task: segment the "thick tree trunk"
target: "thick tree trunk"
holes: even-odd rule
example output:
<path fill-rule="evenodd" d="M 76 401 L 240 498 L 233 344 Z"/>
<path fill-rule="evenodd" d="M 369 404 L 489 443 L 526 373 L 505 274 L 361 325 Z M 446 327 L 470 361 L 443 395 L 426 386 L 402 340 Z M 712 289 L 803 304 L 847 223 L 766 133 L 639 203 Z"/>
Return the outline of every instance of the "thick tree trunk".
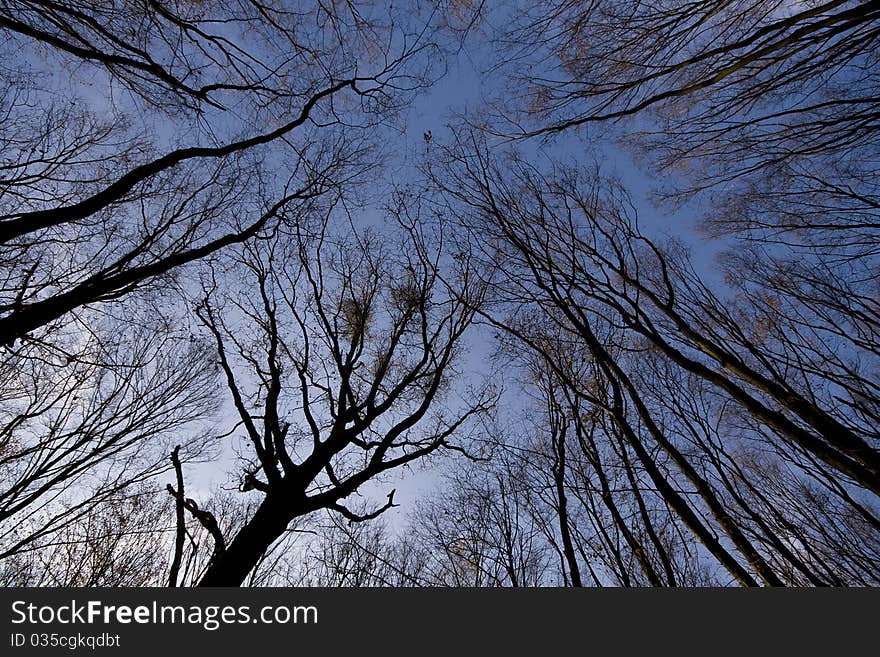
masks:
<path fill-rule="evenodd" d="M 297 514 L 292 510 L 288 500 L 267 497 L 247 524 L 242 528 L 220 556 L 213 561 L 199 583 L 199 587 L 241 586 L 249 573 L 257 564 L 262 556 L 275 541 L 283 535 L 289 524 Z"/>

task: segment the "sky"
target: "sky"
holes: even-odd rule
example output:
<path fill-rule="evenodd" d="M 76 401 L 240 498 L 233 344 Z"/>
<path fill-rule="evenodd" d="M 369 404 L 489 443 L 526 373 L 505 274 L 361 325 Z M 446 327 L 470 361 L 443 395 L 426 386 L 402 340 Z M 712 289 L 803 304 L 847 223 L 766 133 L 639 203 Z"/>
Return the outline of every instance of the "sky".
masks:
<path fill-rule="evenodd" d="M 453 128 L 462 114 L 479 112 L 483 100 L 504 91 L 502 77 L 493 72 L 497 64 L 494 51 L 480 29 L 472 32 L 457 52 L 450 53 L 445 62 L 445 74 L 429 89 L 417 96 L 402 117 L 403 132 L 396 135 L 389 128 L 395 154 L 385 172 L 387 184 L 418 180 L 418 168 L 433 151 L 451 140 Z M 696 213 L 692 207 L 676 213 L 658 210 L 649 199 L 651 189 L 664 181 L 652 179 L 634 163 L 630 155 L 609 137 L 605 126 L 581 132 L 567 132 L 551 140 L 531 140 L 506 143 L 500 138 L 492 145 L 501 153 L 507 148 L 515 148 L 528 154 L 532 161 L 559 161 L 586 164 L 599 161 L 605 174 L 620 178 L 632 196 L 640 217 L 640 226 L 648 235 L 660 238 L 671 236 L 695 245 L 697 269 L 709 277 L 715 276 L 714 255 L 718 247 L 709 249 L 693 229 Z M 395 501 L 402 506 L 386 514 L 391 526 L 403 527 L 406 516 L 420 497 L 435 490 L 441 480 L 438 475 L 442 461 L 433 458 L 426 467 L 419 465 L 364 487 L 363 493 L 381 503 L 391 488 L 397 489 Z M 213 487 L 231 485 L 229 474 L 234 473 L 235 455 L 227 441 L 213 461 L 187 467 L 188 495 L 209 498 Z M 77 89 L 81 99 L 98 115 L 109 110 L 108 90 L 112 90 L 113 103 L 125 110 L 131 100 L 123 92 L 90 67 L 78 71 Z M 469 336 L 470 348 L 464 367 L 474 381 L 492 374 L 491 356 L 495 348 L 487 330 L 478 329 Z M 143 124 L 135 127 L 151 135 L 159 152 L 184 143 L 189 136 L 171 121 L 157 120 L 154 115 L 142 114 Z M 216 134 L 238 135 L 242 131 L 263 132 L 267 126 L 245 126 L 233 106 L 225 112 L 209 109 L 204 124 L 211 124 Z M 516 383 L 510 381 L 505 413 L 515 413 L 526 400 L 516 393 Z M 360 224 L 381 227 L 385 219 L 377 207 L 359 217 Z M 228 400 L 217 426 L 223 431 L 237 419 Z M 47 71 L 45 54 L 31 52 L 24 55 L 24 60 L 33 60 L 35 70 Z M 54 84 L 63 84 L 66 72 L 56 68 Z M 432 136 L 428 144 L 423 137 L 429 130 Z M 496 13 L 489 20 L 500 20 Z"/>
<path fill-rule="evenodd" d="M 665 181 L 652 176 L 637 164 L 629 152 L 612 138 L 607 128 L 600 126 L 586 131 L 569 131 L 551 140 L 508 140 L 498 137 L 493 145 L 501 153 L 510 148 L 526 153 L 533 162 L 565 162 L 589 167 L 599 162 L 602 174 L 619 179 L 631 196 L 639 216 L 640 228 L 649 236 L 661 242 L 671 237 L 690 246 L 695 268 L 705 279 L 722 283 L 715 258 L 724 246 L 717 241 L 710 242 L 695 230 L 701 208 L 691 205 L 675 210 L 657 208 L 651 197 L 651 192 Z M 401 136 L 399 161 L 391 164 L 389 177 L 397 181 L 418 177 L 418 169 L 423 160 L 431 157 L 432 150 L 452 140 L 454 128 L 461 125 L 461 116 L 471 113 L 479 114 L 482 101 L 497 92 L 502 79 L 491 72 L 497 65 L 494 50 L 478 31 L 464 42 L 460 51 L 449 56 L 445 75 L 426 91 L 417 96 L 404 117 L 405 132 Z M 396 489 L 395 502 L 401 505 L 383 515 L 391 529 L 404 530 L 409 515 L 422 497 L 442 493 L 444 468 L 461 458 L 453 454 L 447 458 L 433 458 L 390 474 L 381 481 L 368 483 L 360 492 L 379 506 L 392 488 Z M 475 382 L 498 374 L 492 358 L 496 350 L 491 329 L 477 326 L 468 339 L 469 348 L 463 368 Z M 517 383 L 515 373 L 506 373 L 504 384 L 505 394 L 496 423 L 516 425 L 516 416 L 529 402 Z M 381 225 L 382 217 L 378 214 L 363 218 L 367 224 Z M 432 136 L 428 144 L 423 137 L 429 130 Z"/>
<path fill-rule="evenodd" d="M 419 166 L 438 148 L 452 139 L 453 130 L 464 113 L 479 113 L 483 100 L 499 91 L 501 77 L 491 72 L 496 66 L 495 53 L 481 31 L 470 35 L 458 52 L 448 55 L 445 73 L 429 89 L 417 95 L 401 119 L 402 133 L 389 130 L 396 154 L 388 164 L 386 182 L 391 184 L 417 180 Z M 651 192 L 664 181 L 651 176 L 635 163 L 631 155 L 611 137 L 612 130 L 603 125 L 589 130 L 568 131 L 550 140 L 506 140 L 498 137 L 493 145 L 501 153 L 510 147 L 526 153 L 532 161 L 576 163 L 587 167 L 598 161 L 602 174 L 620 179 L 631 196 L 639 216 L 640 227 L 646 235 L 661 241 L 671 237 L 691 245 L 695 268 L 706 278 L 720 280 L 714 257 L 722 247 L 716 242 L 710 244 L 694 230 L 700 208 L 686 206 L 676 211 L 658 208 L 651 200 Z M 432 457 L 424 462 L 396 471 L 366 485 L 345 503 L 355 504 L 358 497 L 379 507 L 391 489 L 396 489 L 395 502 L 400 505 L 382 516 L 392 529 L 404 530 L 409 515 L 422 497 L 442 491 L 444 467 L 454 462 L 446 458 Z M 235 454 L 227 444 L 215 461 L 188 466 L 189 494 L 209 497 L 215 486 L 231 487 L 227 474 L 234 472 Z M 463 367 L 469 380 L 478 381 L 494 375 L 492 357 L 496 348 L 489 329 L 477 327 L 468 338 L 469 348 Z M 528 402 L 513 377 L 507 377 L 501 423 L 511 422 Z M 386 219 L 378 208 L 369 209 L 358 217 L 359 225 L 381 228 Z M 224 414 L 228 419 L 220 424 L 227 424 L 238 419 L 228 402 Z M 429 130 L 432 136 L 427 144 L 423 136 Z"/>

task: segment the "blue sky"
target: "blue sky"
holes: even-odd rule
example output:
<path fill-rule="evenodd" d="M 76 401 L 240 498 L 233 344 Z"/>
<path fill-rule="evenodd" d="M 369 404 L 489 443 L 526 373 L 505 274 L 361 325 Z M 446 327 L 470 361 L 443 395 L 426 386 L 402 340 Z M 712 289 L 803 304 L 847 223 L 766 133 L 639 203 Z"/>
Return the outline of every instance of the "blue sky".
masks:
<path fill-rule="evenodd" d="M 472 32 L 458 51 L 449 53 L 443 63 L 444 74 L 428 89 L 418 94 L 397 125 L 386 127 L 390 157 L 386 168 L 382 172 L 385 191 L 396 185 L 419 182 L 419 167 L 432 151 L 452 139 L 452 132 L 463 114 L 480 117 L 485 99 L 505 96 L 504 79 L 498 72 L 493 50 L 481 29 Z M 695 212 L 688 208 L 676 213 L 657 209 L 649 200 L 650 189 L 663 182 L 649 177 L 613 139 L 613 128 L 605 124 L 582 131 L 569 131 L 549 140 L 530 139 L 513 142 L 500 138 L 492 139 L 492 146 L 501 154 L 510 147 L 526 153 L 531 161 L 547 163 L 557 161 L 589 167 L 598 161 L 604 174 L 620 178 L 632 197 L 639 214 L 641 228 L 651 237 L 673 236 L 692 245 L 698 270 L 709 278 L 715 276 L 714 255 L 718 246 L 709 247 L 694 231 Z M 433 459 L 423 466 L 419 465 L 366 486 L 362 492 L 380 502 L 391 488 L 397 488 L 396 500 L 402 507 L 388 513 L 387 519 L 394 525 L 401 525 L 418 497 L 436 488 L 438 464 L 443 460 Z M 229 486 L 237 477 L 234 453 L 227 441 L 216 460 L 188 469 L 189 494 L 206 499 L 215 485 Z M 113 102 L 124 110 L 129 108 L 131 99 L 126 92 L 90 67 L 84 67 L 77 72 L 76 88 L 82 102 L 87 103 L 97 115 L 109 111 L 108 90 L 112 92 Z M 151 136 L 158 151 L 193 142 L 213 141 L 211 133 L 185 129 L 185 124 L 157 119 L 155 114 L 134 113 L 143 123 L 132 128 Z M 235 107 L 230 105 L 225 112 L 209 108 L 202 125 L 211 125 L 214 137 L 224 133 L 226 138 L 265 131 L 268 126 L 244 124 Z M 488 360 L 495 349 L 487 331 L 479 328 L 471 333 L 469 354 L 464 367 L 469 378 L 477 380 L 489 375 L 492 365 Z M 361 226 L 382 226 L 381 194 L 357 218 Z M 518 402 L 525 399 L 516 393 L 516 381 L 508 380 L 505 412 L 512 417 L 517 411 Z M 219 423 L 222 432 L 235 420 L 233 409 L 229 405 Z M 32 54 L 36 69 L 45 70 L 40 55 Z M 68 82 L 60 78 L 52 82 L 62 87 Z M 424 133 L 431 131 L 432 139 L 426 145 Z"/>
<path fill-rule="evenodd" d="M 445 73 L 428 89 L 417 95 L 397 125 L 386 127 L 391 155 L 383 172 L 384 189 L 420 181 L 419 168 L 432 151 L 451 140 L 453 129 L 461 124 L 461 115 L 479 116 L 484 100 L 503 92 L 503 77 L 493 71 L 499 62 L 493 60 L 493 50 L 480 32 L 473 32 L 458 52 L 450 53 L 445 62 Z M 552 139 L 508 140 L 496 137 L 491 144 L 500 155 L 512 147 L 527 154 L 532 162 L 560 162 L 588 167 L 598 163 L 602 174 L 620 179 L 631 196 L 639 215 L 641 229 L 649 236 L 661 241 L 667 237 L 674 237 L 690 245 L 697 270 L 707 278 L 718 280 L 715 256 L 721 246 L 707 243 L 694 229 L 699 208 L 687 207 L 675 212 L 657 208 L 650 200 L 651 190 L 664 182 L 648 175 L 614 139 L 615 127 L 604 124 L 579 131 L 569 131 Z M 439 474 L 445 462 L 444 458 L 432 458 L 427 461 L 388 475 L 381 481 L 371 482 L 359 492 L 366 498 L 380 505 L 391 488 L 396 488 L 395 501 L 401 505 L 384 516 L 392 527 L 404 527 L 407 515 L 421 496 L 435 491 L 441 479 Z M 218 485 L 230 486 L 237 478 L 234 452 L 226 445 L 217 461 L 191 467 L 189 474 L 191 493 L 208 497 L 212 488 Z M 490 360 L 495 348 L 489 330 L 477 327 L 469 337 L 469 352 L 463 367 L 468 379 L 478 381 L 490 375 L 493 365 Z M 518 390 L 514 375 L 505 380 L 506 396 L 501 424 L 512 421 L 527 400 Z M 381 227 L 385 219 L 380 207 L 382 195 L 376 195 L 357 219 L 359 227 Z M 229 406 L 226 414 L 229 423 L 235 421 L 234 410 Z M 429 130 L 433 136 L 427 144 L 424 135 Z"/>

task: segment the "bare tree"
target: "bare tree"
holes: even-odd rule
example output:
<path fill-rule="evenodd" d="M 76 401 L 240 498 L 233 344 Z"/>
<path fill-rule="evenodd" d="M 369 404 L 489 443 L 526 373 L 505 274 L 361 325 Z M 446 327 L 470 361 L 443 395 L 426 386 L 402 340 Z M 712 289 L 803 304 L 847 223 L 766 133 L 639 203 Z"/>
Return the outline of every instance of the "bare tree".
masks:
<path fill-rule="evenodd" d="M 426 556 L 424 579 L 434 586 L 499 587 L 531 587 L 552 584 L 551 549 L 529 510 L 522 480 L 501 468 L 492 467 L 485 463 L 469 463 L 450 474 L 439 492 L 426 499 L 411 520 L 409 530 Z"/>
<path fill-rule="evenodd" d="M 255 2 L 187 3 L 10 2 L 0 3 L 0 32 L 4 36 L 0 69 L 0 383 L 2 393 L 0 455 L 5 484 L 0 492 L 2 557 L 52 541 L 51 535 L 122 494 L 127 487 L 171 467 L 166 457 L 175 443 L 184 443 L 181 460 L 193 458 L 207 439 L 195 422 L 212 414 L 217 373 L 199 340 L 192 338 L 177 304 L 192 291 L 182 269 L 253 239 L 271 239 L 278 227 L 314 210 L 323 195 L 360 177 L 379 160 L 382 127 L 432 75 L 432 14 L 415 11 L 400 16 L 370 11 L 359 3 L 298 9 Z"/>
<path fill-rule="evenodd" d="M 573 393 L 609 415 L 662 497 L 706 548 L 743 584 L 756 581 L 701 517 L 706 512 L 748 562 L 749 568 L 768 584 L 783 583 L 763 548 L 738 521 L 739 512 L 711 482 L 716 475 L 691 456 L 691 446 L 680 440 L 657 408 L 659 386 L 645 375 L 643 351 L 701 382 L 746 419 L 727 440 L 758 440 L 797 466 L 803 476 L 820 480 L 870 526 L 876 523 L 876 501 L 864 497 L 878 494 L 876 430 L 861 419 L 874 402 L 860 391 L 875 384 L 870 377 L 848 370 L 830 395 L 825 382 L 834 378 L 834 372 L 817 373 L 795 355 L 780 363 L 781 354 L 802 354 L 799 335 L 788 335 L 784 350 L 749 339 L 733 299 L 725 303 L 700 282 L 680 253 L 670 257 L 639 232 L 624 195 L 593 177 L 562 171 L 547 178 L 521 162 L 501 172 L 479 148 L 453 158 L 453 164 L 435 179 L 457 203 L 462 224 L 479 232 L 484 255 L 497 278 L 503 300 L 519 314 L 529 308 L 539 310 L 588 351 L 600 383 L 598 390 L 572 379 L 526 324 L 506 319 L 496 323 L 542 354 Z M 671 472 L 665 472 L 655 450 L 669 459 Z M 689 394 L 678 387 L 675 398 L 687 403 Z M 858 376 L 860 389 L 849 382 Z"/>
<path fill-rule="evenodd" d="M 4 153 L 0 194 L 0 260 L 3 270 L 0 304 L 0 340 L 6 346 L 80 308 L 114 299 L 181 266 L 270 230 L 287 205 L 306 202 L 366 166 L 364 136 L 392 114 L 430 75 L 422 53 L 430 48 L 430 16 L 403 21 L 391 16 L 367 20 L 353 2 L 330 14 L 324 7 L 300 11 L 253 2 L 215 3 L 208 13 L 200 4 L 136 3 L 130 6 L 7 2 L 0 28 L 11 36 L 5 48 L 48 58 L 45 72 L 28 66 L 2 68 L 6 86 L 0 104 L 4 127 L 0 137 Z M 55 62 L 74 70 L 69 78 L 50 74 Z M 134 95 L 115 96 L 119 84 Z M 97 98 L 87 90 L 97 84 Z M 305 26 L 310 18 L 318 29 Z"/>
<path fill-rule="evenodd" d="M 876 585 L 880 568 L 880 335 L 877 46 L 880 6 L 869 0 L 713 0 L 697 3 L 419 1 L 402 7 L 365 0 L 308 4 L 253 0 L 96 2 L 0 0 L 0 499 L 0 580 L 9 584 L 128 585 L 537 586 Z M 711 278 L 683 244 L 645 230 L 625 189 L 564 147 L 572 166 L 558 166 L 555 136 L 579 134 L 599 153 L 623 144 L 664 181 L 653 197 L 665 211 L 699 210 L 702 229 L 723 249 Z M 446 53 L 465 48 L 477 34 L 493 63 L 481 80 L 490 98 L 446 138 L 424 128 L 424 179 L 412 169 L 401 122 L 409 102 L 443 73 Z M 410 513 L 403 536 L 384 514 L 395 507 L 394 474 L 423 462 L 443 465 L 443 486 Z M 194 463 L 215 454 L 236 459 L 231 482 L 199 485 Z M 468 371 L 471 335 L 488 352 L 491 331 L 501 368 L 487 378 Z M 519 139 L 525 153 L 489 149 L 498 138 Z M 504 421 L 488 417 L 504 402 Z"/>
<path fill-rule="evenodd" d="M 165 571 L 167 553 L 163 539 L 166 534 L 167 516 L 167 501 L 150 489 L 133 487 L 124 494 L 104 500 L 102 504 L 90 507 L 75 519 L 53 532 L 51 540 L 29 545 L 0 562 L 0 579 L 4 586 L 64 586 L 68 587 L 113 586 L 151 586 L 160 581 Z"/>
<path fill-rule="evenodd" d="M 410 538 L 396 534 L 380 519 L 355 524 L 335 514 L 329 516 L 327 522 L 313 524 L 314 539 L 308 542 L 303 550 L 296 554 L 296 565 L 284 581 L 286 585 L 309 586 L 357 587 L 416 587 L 432 585 L 426 576 L 427 557 L 421 547 Z"/>
<path fill-rule="evenodd" d="M 690 212 L 709 206 L 702 223 L 711 236 L 734 236 L 754 246 L 758 257 L 773 260 L 783 270 L 818 271 L 836 295 L 874 296 L 878 249 L 877 124 L 878 9 L 873 2 L 838 0 L 793 3 L 784 0 L 639 3 L 635 6 L 605 0 L 515 4 L 505 9 L 513 16 L 497 36 L 497 46 L 510 63 L 511 83 L 500 89 L 499 111 L 513 122 L 491 128 L 513 135 L 551 135 L 597 125 L 589 140 L 599 146 L 610 131 L 635 148 L 651 171 L 661 173 L 657 197 L 678 203 L 698 195 L 699 205 L 686 206 Z M 762 282 L 773 287 L 772 271 Z"/>
<path fill-rule="evenodd" d="M 604 388 L 588 350 L 552 323 L 532 315 L 527 329 L 522 319 L 501 336 L 504 352 L 514 358 L 504 366 L 523 373 L 523 387 L 520 393 L 527 401 L 520 420 L 492 438 L 493 448 L 501 453 L 492 460 L 516 478 L 532 518 L 559 559 L 559 581 L 574 586 L 696 585 L 722 582 L 713 576 L 700 552 L 700 544 L 692 540 L 678 517 L 672 513 L 611 414 L 584 395 L 587 390 L 595 397 Z M 656 452 L 651 463 L 669 478 L 669 462 Z M 525 331 L 532 338 L 534 347 L 513 335 Z"/>
<path fill-rule="evenodd" d="M 201 585 L 238 585 L 294 520 L 325 508 L 355 522 L 374 518 L 394 506 L 393 490 L 385 502 L 362 514 L 349 509 L 344 503 L 369 481 L 435 452 L 460 448 L 450 440 L 494 405 L 488 388 L 458 399 L 451 397 L 457 357 L 481 294 L 464 260 L 445 280 L 440 278 L 442 250 L 435 251 L 416 213 L 400 202 L 389 209 L 399 228 L 400 242 L 383 241 L 372 231 L 346 238 L 328 224 L 332 211 L 316 219 L 309 230 L 303 223 L 286 239 L 248 249 L 241 263 L 254 287 L 235 297 L 209 282 L 199 314 L 213 339 L 247 446 L 240 489 L 262 498 L 252 516 L 227 539 L 202 578 Z"/>
<path fill-rule="evenodd" d="M 129 329 L 118 319 L 107 317 L 88 331 L 68 330 L 63 342 L 58 335 L 51 345 L 23 342 L 8 351 L 2 361 L 2 411 L 0 427 L 0 470 L 3 476 L 0 498 L 0 550 L 3 559 L 54 540 L 52 534 L 97 512 L 96 507 L 124 497 L 127 488 L 169 468 L 166 453 L 173 441 L 184 442 L 183 458 L 190 459 L 204 451 L 211 436 L 206 423 L 216 408 L 216 372 L 209 359 L 206 345 L 187 336 L 181 337 L 143 317 Z"/>

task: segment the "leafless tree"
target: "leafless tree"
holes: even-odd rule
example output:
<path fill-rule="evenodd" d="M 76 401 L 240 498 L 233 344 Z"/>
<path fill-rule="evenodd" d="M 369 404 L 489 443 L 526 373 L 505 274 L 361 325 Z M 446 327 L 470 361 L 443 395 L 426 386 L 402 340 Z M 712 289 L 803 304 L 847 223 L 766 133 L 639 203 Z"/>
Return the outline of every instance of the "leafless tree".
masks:
<path fill-rule="evenodd" d="M 238 585 L 294 520 L 326 508 L 353 522 L 374 518 L 395 505 L 392 490 L 384 503 L 360 514 L 344 503 L 370 480 L 436 452 L 463 449 L 451 440 L 494 405 L 491 390 L 471 390 L 468 396 L 454 397 L 457 357 L 483 290 L 472 279 L 466 260 L 461 260 L 441 279 L 441 259 L 446 257 L 417 213 L 402 197 L 389 208 L 391 225 L 400 240 L 380 239 L 373 230 L 346 237 L 330 224 L 333 208 L 308 226 L 303 221 L 287 238 L 248 249 L 241 263 L 253 286 L 239 295 L 226 293 L 209 280 L 199 315 L 213 339 L 246 443 L 240 490 L 261 497 L 255 513 L 225 541 L 201 581 L 202 585 Z"/>
<path fill-rule="evenodd" d="M 500 286 L 499 304 L 518 315 L 538 310 L 589 353 L 598 388 L 573 379 L 559 360 L 541 346 L 541 332 L 533 333 L 531 321 L 492 320 L 546 358 L 569 391 L 610 417 L 663 499 L 708 550 L 742 584 L 756 583 L 751 571 L 767 584 L 783 584 L 763 547 L 744 526 L 729 497 L 730 485 L 720 489 L 712 482 L 719 474 L 704 465 L 704 444 L 693 458 L 693 436 L 679 436 L 681 409 L 676 409 L 674 424 L 664 417 L 662 386 L 651 380 L 645 365 L 651 358 L 705 386 L 725 404 L 714 416 L 706 405 L 700 423 L 726 421 L 712 436 L 725 441 L 760 441 L 808 479 L 817 479 L 876 532 L 877 434 L 873 424 L 862 420 L 877 401 L 861 392 L 877 384 L 866 371 L 852 368 L 838 376 L 827 368 L 820 373 L 799 356 L 810 344 L 800 344 L 801 334 L 780 335 L 774 345 L 750 339 L 736 299 L 722 300 L 700 281 L 681 253 L 668 254 L 639 232 L 632 210 L 618 188 L 590 175 L 560 170 L 548 177 L 520 161 L 503 171 L 492 164 L 486 152 L 470 143 L 467 152 L 452 154 L 452 163 L 435 180 L 457 204 L 462 225 L 479 233 L 483 256 Z M 714 534 L 716 524 L 748 564 L 747 569 Z M 692 381 L 672 396 L 677 403 L 690 404 Z M 797 561 L 781 539 L 772 547 L 790 561 Z M 752 514 L 750 521 L 759 523 L 761 514 Z"/>
<path fill-rule="evenodd" d="M 502 467 L 493 467 L 485 463 L 470 463 L 453 471 L 437 492 L 424 501 L 411 520 L 408 531 L 414 535 L 416 543 L 424 551 L 426 560 L 424 579 L 434 586 L 498 587 L 531 587 L 552 584 L 551 549 L 544 539 L 541 528 L 530 511 L 522 479 Z"/>
<path fill-rule="evenodd" d="M 355 524 L 335 514 L 329 516 L 326 522 L 319 522 L 313 525 L 314 538 L 306 543 L 305 548 L 296 554 L 296 563 L 284 581 L 284 585 L 348 587 L 418 587 L 431 585 L 425 574 L 427 560 L 424 551 L 410 538 L 395 532 L 380 519 Z"/>
<path fill-rule="evenodd" d="M 512 335 L 502 335 L 504 353 L 514 358 L 504 368 L 523 373 L 521 396 L 524 402 L 520 419 L 490 439 L 496 452 L 488 468 L 501 468 L 518 482 L 517 487 L 533 521 L 556 556 L 559 566 L 555 582 L 573 586 L 598 586 L 687 585 L 718 584 L 699 548 L 675 514 L 671 512 L 611 415 L 600 406 L 584 399 L 583 390 L 598 394 L 603 382 L 597 377 L 589 351 L 551 323 L 542 321 L 528 330 L 540 347 L 539 352 Z M 655 453 L 653 465 L 668 474 L 669 462 Z M 565 372 L 564 377 L 556 373 L 557 367 Z M 533 315 L 529 322 L 541 321 Z"/>
<path fill-rule="evenodd" d="M 0 470 L 3 476 L 0 498 L 0 553 L 4 559 L 24 549 L 33 549 L 53 540 L 54 533 L 97 513 L 96 507 L 124 497 L 125 489 L 169 468 L 167 452 L 172 441 L 184 441 L 184 458 L 190 459 L 204 451 L 210 439 L 210 425 L 205 423 L 216 408 L 217 379 L 205 343 L 173 334 L 163 327 L 150 327 L 150 320 L 130 313 L 134 328 L 124 326 L 118 318 L 107 317 L 90 327 L 90 331 L 72 330 L 49 345 L 25 341 L 7 351 L 2 360 L 2 423 L 0 427 Z"/>
<path fill-rule="evenodd" d="M 598 144 L 609 131 L 635 147 L 652 171 L 659 172 L 658 197 L 679 202 L 699 195 L 699 205 L 687 206 L 690 212 L 709 205 L 703 224 L 712 236 L 734 236 L 764 247 L 759 254 L 792 267 L 829 273 L 826 282 L 844 280 L 837 292 L 872 296 L 878 252 L 877 122 L 878 8 L 873 2 L 846 0 L 799 2 L 779 0 L 637 3 L 570 1 L 514 4 L 504 10 L 513 16 L 497 36 L 497 46 L 510 64 L 511 82 L 500 89 L 499 111 L 509 120 L 491 129 L 514 135 L 549 135 L 597 126 L 589 139 Z"/>
<path fill-rule="evenodd" d="M 387 49 L 362 58 L 373 70 L 363 74 L 350 59 L 365 46 L 356 34 L 322 35 L 326 52 L 313 45 L 295 46 L 305 17 L 253 3 L 230 3 L 229 15 L 204 16 L 201 8 L 180 4 L 181 16 L 159 3 L 135 3 L 144 13 L 114 6 L 88 8 L 62 3 L 10 3 L 0 27 L 15 34 L 6 48 L 49 48 L 49 56 L 89 68 L 101 87 L 98 100 L 84 97 L 81 80 L 4 69 L 9 83 L 2 97 L 4 163 L 0 202 L 0 260 L 5 266 L 0 332 L 6 345 L 86 305 L 111 300 L 178 267 L 270 230 L 288 204 L 307 201 L 365 165 L 361 127 L 375 127 L 422 79 L 408 63 L 430 45 L 405 31 L 399 53 Z M 191 112 L 175 123 L 160 114 L 148 115 L 144 99 L 162 104 L 156 95 L 168 94 Z M 192 103 L 212 103 L 212 93 L 232 94 L 237 111 L 217 113 Z M 131 107 L 113 104 L 116 79 L 139 92 Z M 184 70 L 169 73 L 159 62 L 170 58 Z M 193 78 L 210 77 L 209 70 L 218 80 L 195 88 Z M 136 121 L 145 125 L 139 132 L 130 126 Z"/>
<path fill-rule="evenodd" d="M 122 496 L 126 487 L 172 467 L 167 457 L 174 443 L 184 443 L 181 459 L 193 458 L 207 438 L 195 423 L 217 409 L 213 394 L 218 373 L 201 342 L 192 337 L 179 301 L 192 291 L 183 270 L 254 238 L 270 239 L 280 225 L 294 223 L 326 194 L 351 183 L 379 160 L 382 127 L 434 73 L 433 17 L 430 11 L 395 15 L 373 11 L 363 3 L 303 8 L 257 2 L 101 3 L 11 1 L 0 4 L 0 90 L 0 390 L 2 395 L 0 455 L 5 484 L 0 492 L 1 557 L 52 542 L 51 534 L 100 511 L 97 506 Z"/>
<path fill-rule="evenodd" d="M 0 0 L 0 561 L 0 581 L 9 585 L 644 586 L 719 585 L 877 585 L 880 568 L 880 220 L 877 178 L 877 82 L 880 5 L 869 0 L 769 0 L 627 3 L 611 0 L 487 3 L 477 0 L 384 4 L 366 0 L 311 4 L 254 0 L 101 2 Z M 419 126 L 423 177 L 412 165 L 402 110 L 444 72 L 445 57 L 474 45 L 493 63 L 480 80 L 487 98 L 457 126 Z M 711 273 L 685 244 L 640 225 L 633 197 L 556 135 L 575 136 L 600 156 L 623 144 L 654 177 L 656 209 L 669 219 L 698 211 L 703 233 L 720 250 Z M 421 462 L 442 467 L 442 485 L 407 514 L 395 513 L 394 475 Z M 235 463 L 230 482 L 201 482 L 197 462 L 215 454 Z M 497 365 L 489 376 L 470 371 L 471 338 Z"/>
<path fill-rule="evenodd" d="M 73 521 L 53 532 L 51 540 L 29 545 L 0 562 L 0 579 L 4 586 L 62 586 L 73 587 L 106 586 L 151 586 L 160 581 L 165 572 L 167 553 L 163 539 L 167 533 L 168 517 L 166 500 L 153 490 L 133 487 L 122 496 L 107 499 L 101 504 L 90 507 Z"/>

